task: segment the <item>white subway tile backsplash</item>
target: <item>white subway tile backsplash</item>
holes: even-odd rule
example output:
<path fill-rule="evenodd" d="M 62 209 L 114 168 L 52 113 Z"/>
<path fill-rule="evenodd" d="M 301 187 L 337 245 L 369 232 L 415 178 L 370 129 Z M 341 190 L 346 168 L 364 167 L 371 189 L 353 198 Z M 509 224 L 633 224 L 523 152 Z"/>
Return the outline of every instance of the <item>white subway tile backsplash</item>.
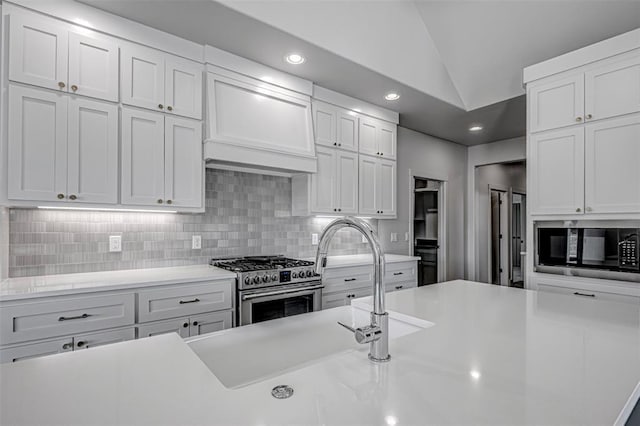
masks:
<path fill-rule="evenodd" d="M 291 182 L 290 178 L 206 169 L 206 211 L 202 214 L 179 214 L 11 209 L 9 215 L 9 277 L 53 274 L 205 264 L 213 257 L 271 254 L 282 254 L 294 257 L 312 257 L 317 247 L 311 244 L 310 233 L 321 233 L 329 218 L 291 217 Z M 369 249 L 355 230 L 343 229 L 336 234 L 330 250 L 331 254 L 352 254 L 367 253 Z M 109 235 L 122 235 L 122 252 L 108 253 Z M 202 250 L 191 250 L 191 235 L 202 235 Z M 371 223 L 377 228 L 377 220 Z"/>

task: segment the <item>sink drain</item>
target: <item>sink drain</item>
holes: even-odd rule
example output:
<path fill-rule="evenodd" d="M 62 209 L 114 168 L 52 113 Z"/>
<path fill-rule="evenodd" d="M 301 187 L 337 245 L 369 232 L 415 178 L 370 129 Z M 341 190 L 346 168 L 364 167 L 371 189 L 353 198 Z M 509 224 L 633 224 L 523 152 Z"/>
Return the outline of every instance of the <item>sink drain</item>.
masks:
<path fill-rule="evenodd" d="M 271 392 L 272 396 L 277 399 L 286 399 L 292 396 L 294 392 L 293 388 L 287 385 L 281 385 L 274 387 Z"/>

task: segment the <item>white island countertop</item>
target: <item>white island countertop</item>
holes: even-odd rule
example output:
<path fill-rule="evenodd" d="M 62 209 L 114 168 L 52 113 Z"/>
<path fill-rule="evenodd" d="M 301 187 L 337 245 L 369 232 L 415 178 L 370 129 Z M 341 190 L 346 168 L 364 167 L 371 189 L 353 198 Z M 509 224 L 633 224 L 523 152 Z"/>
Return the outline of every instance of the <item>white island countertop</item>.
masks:
<path fill-rule="evenodd" d="M 460 281 L 455 281 L 387 294 L 387 309 L 429 321 L 435 325 L 390 341 L 391 362 L 383 364 L 372 364 L 366 357 L 367 346 L 345 350 L 241 388 L 227 389 L 182 339 L 171 334 L 30 360 L 0 366 L 0 424 L 15 425 L 47 424 L 84 425 L 277 425 L 300 424 L 311 425 L 538 424 L 587 425 L 623 424 L 640 393 L 640 306 Z M 210 338 L 239 339 L 261 327 L 266 335 L 286 323 L 304 331 L 309 324 L 333 313 L 329 310 L 223 331 Z M 269 346 L 277 343 L 280 355 L 286 357 L 288 352 L 309 350 L 305 344 L 282 345 L 265 338 L 262 343 L 267 350 L 242 358 L 261 363 L 261 355 L 275 349 Z M 296 390 L 291 398 L 279 401 L 271 396 L 271 388 L 285 383 Z M 336 324 L 336 333 L 349 333 Z M 369 298 L 354 303 L 370 303 Z"/>
<path fill-rule="evenodd" d="M 0 301 L 6 301 L 40 297 L 126 289 L 189 282 L 196 282 L 216 280 L 236 279 L 236 273 L 207 265 L 185 266 L 127 270 L 81 273 L 9 278 L 0 281 Z"/>

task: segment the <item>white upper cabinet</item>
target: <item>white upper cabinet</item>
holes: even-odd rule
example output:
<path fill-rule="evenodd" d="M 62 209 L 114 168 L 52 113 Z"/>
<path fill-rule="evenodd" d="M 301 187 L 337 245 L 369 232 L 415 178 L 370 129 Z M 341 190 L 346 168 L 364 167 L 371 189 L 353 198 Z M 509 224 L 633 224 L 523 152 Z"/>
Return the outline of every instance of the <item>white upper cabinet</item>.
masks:
<path fill-rule="evenodd" d="M 121 135 L 121 161 L 122 173 L 121 192 L 122 204 L 137 205 L 164 205 L 164 169 L 165 165 L 164 154 L 164 116 L 161 114 L 127 108 L 122 108 Z"/>
<path fill-rule="evenodd" d="M 330 213 L 337 211 L 336 202 L 336 156 L 337 150 L 321 147 L 316 148 L 318 172 L 311 175 L 311 212 L 318 213 Z"/>
<path fill-rule="evenodd" d="M 360 156 L 359 161 L 359 214 L 382 218 L 392 218 L 396 216 L 396 182 L 397 178 L 395 161 L 364 156 Z"/>
<path fill-rule="evenodd" d="M 66 197 L 67 161 L 67 100 L 63 95 L 46 91 L 10 85 L 8 105 L 9 109 L 8 132 L 9 139 L 8 150 L 8 199 L 19 200 L 57 201 Z"/>
<path fill-rule="evenodd" d="M 167 57 L 165 61 L 165 96 L 166 110 L 171 113 L 197 119 L 202 119 L 202 80 L 203 72 L 202 65 L 188 60 L 175 57 Z"/>
<path fill-rule="evenodd" d="M 9 27 L 9 80 L 16 81 L 52 89 L 67 91 L 68 55 L 68 31 L 62 26 L 53 21 L 27 18 L 17 15 L 11 15 Z"/>
<path fill-rule="evenodd" d="M 379 120 L 367 117 L 360 117 L 359 122 L 359 153 L 364 154 L 378 156 L 390 159 L 396 159 L 397 133 L 397 128 L 394 124 Z"/>
<path fill-rule="evenodd" d="M 121 199 L 122 205 L 151 206 L 161 206 L 173 209 L 202 207 L 202 192 L 204 165 L 202 154 L 202 123 L 195 121 L 132 108 L 123 108 L 121 133 L 122 147 L 121 161 L 122 165 Z"/>
<path fill-rule="evenodd" d="M 573 125 L 583 122 L 584 110 L 584 78 L 583 73 L 569 77 L 533 86 L 529 92 L 529 120 L 530 132 L 535 132 Z"/>
<path fill-rule="evenodd" d="M 358 155 L 354 153 L 339 151 L 336 154 L 336 178 L 336 205 L 340 213 L 345 214 L 358 214 Z"/>
<path fill-rule="evenodd" d="M 587 72 L 585 76 L 585 119 L 589 121 L 606 118 L 629 113 L 640 112 L 640 51 L 623 60 L 606 61 L 607 63 Z"/>
<path fill-rule="evenodd" d="M 118 44 L 103 37 L 84 35 L 79 28 L 52 20 L 10 15 L 9 66 L 9 80 L 15 81 L 51 89 L 117 102 L 119 79 Z"/>
<path fill-rule="evenodd" d="M 77 94 L 117 102 L 118 98 L 118 74 L 119 70 L 118 61 L 118 46 L 113 42 L 93 38 L 71 32 L 69 36 L 69 92 Z"/>
<path fill-rule="evenodd" d="M 118 149 L 118 111 L 116 105 L 88 99 L 73 97 L 32 88 L 11 85 L 9 89 L 9 198 L 16 200 L 49 201 L 65 201 L 75 203 L 99 203 L 112 204 L 117 203 Z"/>
<path fill-rule="evenodd" d="M 165 72 L 164 55 L 160 52 L 146 47 L 129 45 L 122 48 L 121 85 L 121 99 L 122 103 L 149 109 L 164 111 L 164 82 Z"/>
<path fill-rule="evenodd" d="M 203 68 L 201 64 L 141 46 L 127 45 L 122 48 L 121 87 L 121 95 L 122 103 L 139 107 L 198 119 L 202 119 L 202 76 Z"/>
<path fill-rule="evenodd" d="M 202 192 L 204 165 L 202 153 L 202 126 L 201 122 L 182 118 L 166 116 L 165 121 L 165 175 L 164 196 L 166 204 L 178 207 L 192 207 L 196 208 L 202 205 Z"/>
<path fill-rule="evenodd" d="M 627 212 L 640 213 L 640 115 L 637 114 L 590 124 L 585 127 L 585 174 L 586 178 L 585 187 L 585 208 L 587 213 L 623 213 Z"/>
<path fill-rule="evenodd" d="M 317 144 L 321 145 L 337 147 L 345 150 L 354 151 L 358 151 L 358 115 L 354 112 L 332 105 L 317 101 L 313 101 L 312 105 L 314 122 L 315 140 Z"/>
<path fill-rule="evenodd" d="M 74 97 L 69 100 L 68 150 L 67 197 L 72 201 L 78 202 L 114 204 L 118 202 L 118 109 L 117 105 L 99 101 Z"/>
<path fill-rule="evenodd" d="M 584 130 L 581 126 L 534 135 L 529 140 L 530 149 L 528 166 L 532 177 L 530 193 L 534 193 L 531 208 L 532 214 L 582 214 L 584 210 Z"/>

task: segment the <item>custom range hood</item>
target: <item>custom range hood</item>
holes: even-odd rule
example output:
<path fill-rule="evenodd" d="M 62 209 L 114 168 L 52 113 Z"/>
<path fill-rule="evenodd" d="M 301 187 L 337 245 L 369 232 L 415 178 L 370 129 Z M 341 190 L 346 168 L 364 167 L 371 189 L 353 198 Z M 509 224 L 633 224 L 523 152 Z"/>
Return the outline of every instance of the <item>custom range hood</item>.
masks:
<path fill-rule="evenodd" d="M 207 64 L 207 106 L 206 137 L 204 145 L 204 156 L 209 168 L 229 168 L 255 172 L 296 174 L 301 173 L 315 173 L 317 168 L 313 134 L 311 106 L 312 83 L 272 69 L 207 45 L 205 52 Z"/>

